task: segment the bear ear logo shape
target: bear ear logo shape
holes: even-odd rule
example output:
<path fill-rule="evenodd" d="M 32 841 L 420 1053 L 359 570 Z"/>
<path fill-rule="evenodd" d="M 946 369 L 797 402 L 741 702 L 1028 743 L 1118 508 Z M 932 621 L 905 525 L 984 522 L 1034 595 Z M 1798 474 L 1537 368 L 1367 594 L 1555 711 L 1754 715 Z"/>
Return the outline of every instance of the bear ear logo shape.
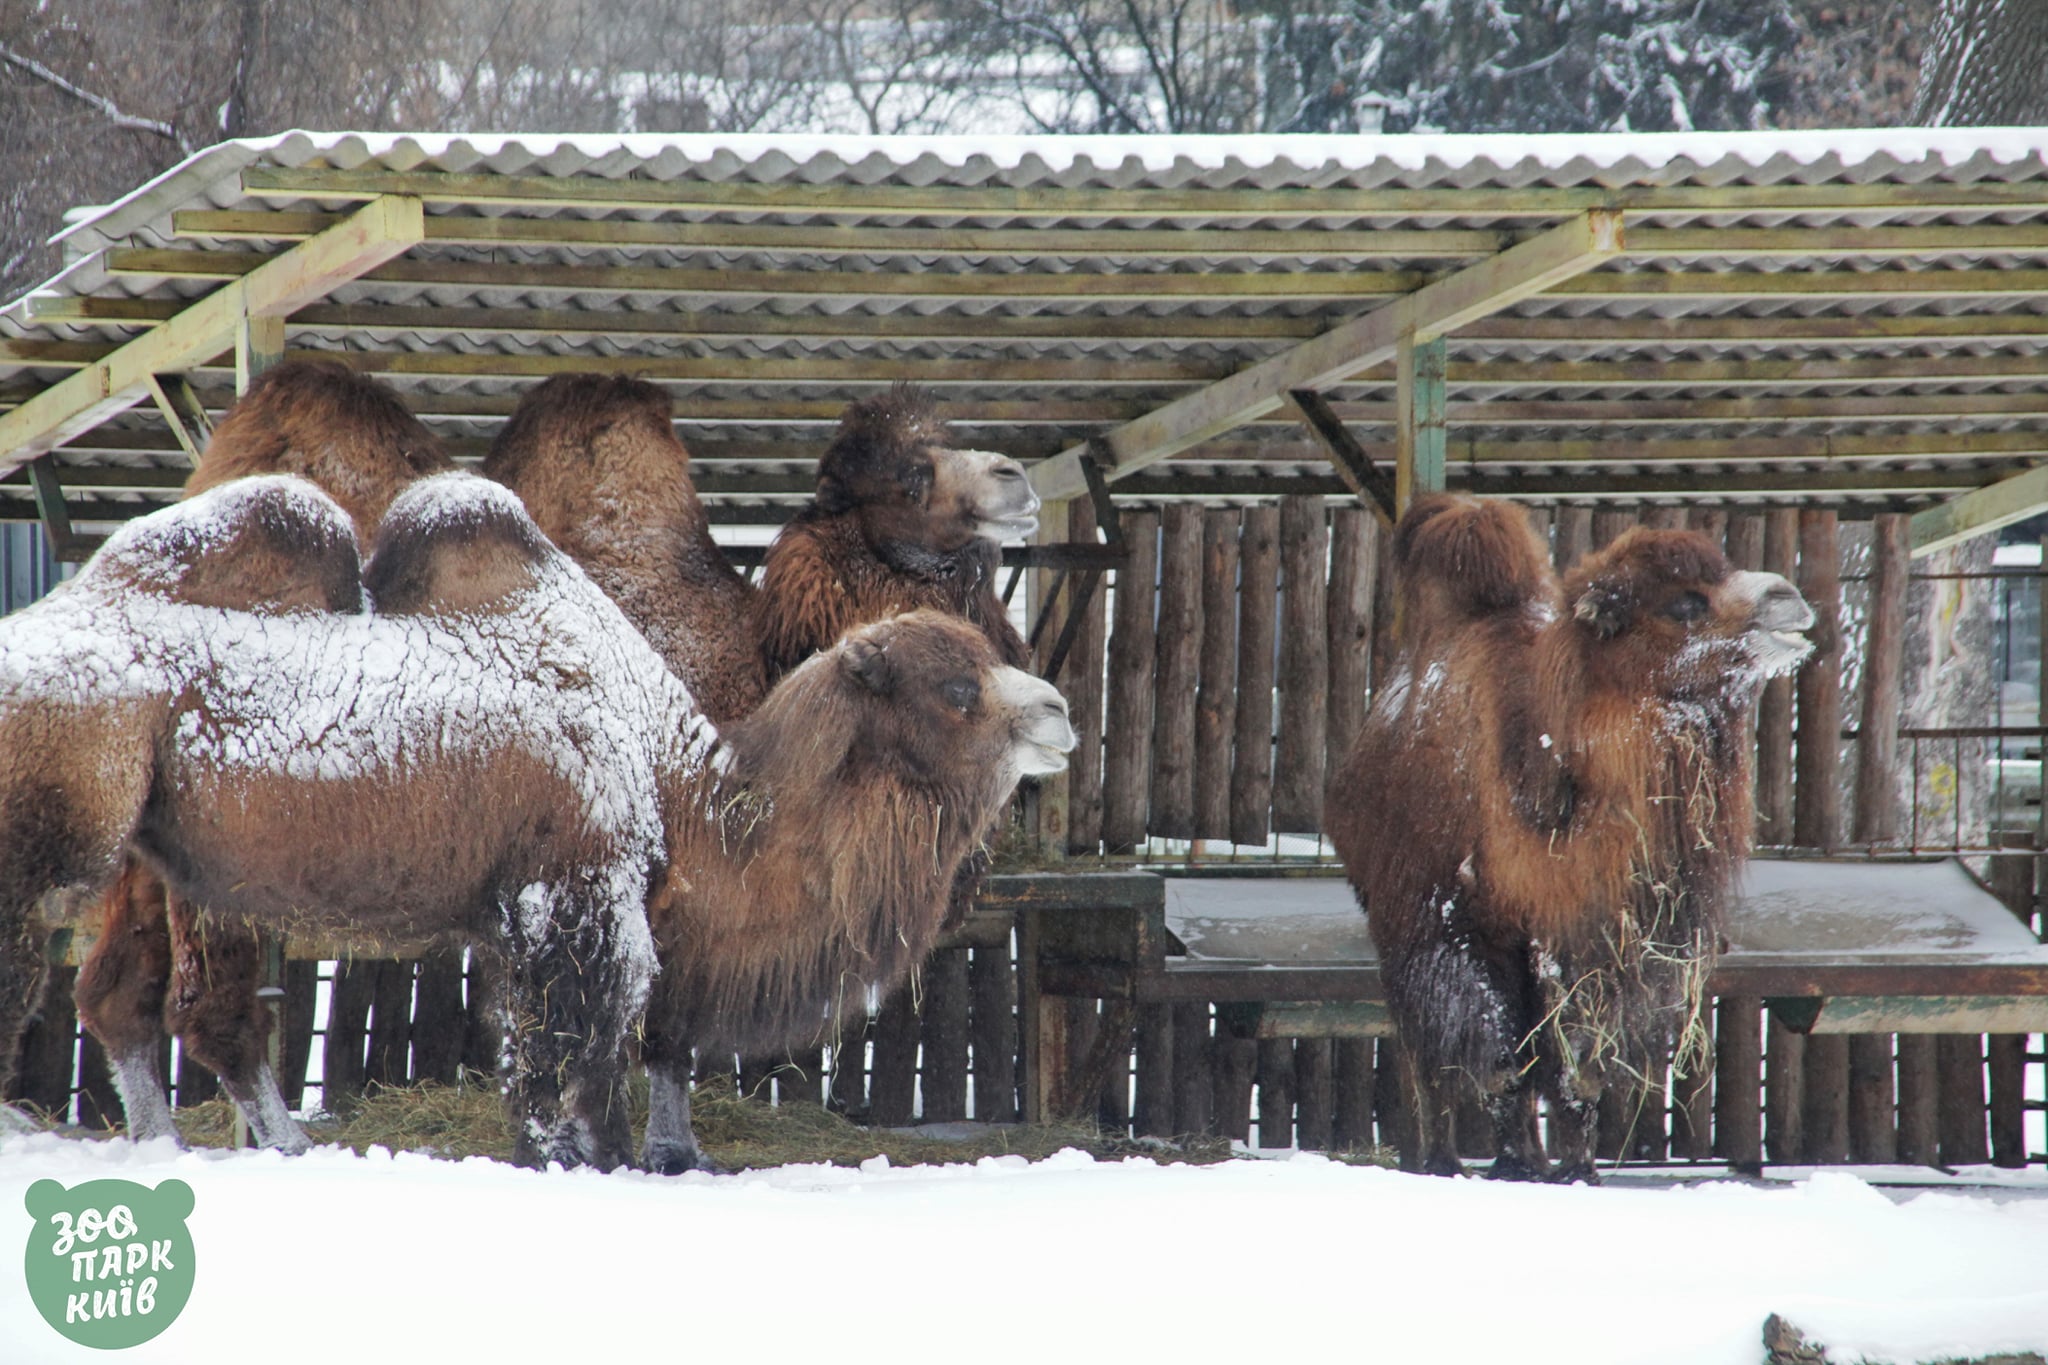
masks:
<path fill-rule="evenodd" d="M 40 1223 L 64 1206 L 66 1191 L 56 1180 L 42 1179 L 34 1182 L 25 1192 L 24 1203 L 28 1213 Z M 188 1187 L 186 1193 L 189 1201 L 190 1192 Z"/>
<path fill-rule="evenodd" d="M 186 1182 L 175 1178 L 163 1180 L 155 1189 L 158 1213 L 167 1218 L 182 1221 L 190 1216 L 196 1204 L 193 1190 Z"/>

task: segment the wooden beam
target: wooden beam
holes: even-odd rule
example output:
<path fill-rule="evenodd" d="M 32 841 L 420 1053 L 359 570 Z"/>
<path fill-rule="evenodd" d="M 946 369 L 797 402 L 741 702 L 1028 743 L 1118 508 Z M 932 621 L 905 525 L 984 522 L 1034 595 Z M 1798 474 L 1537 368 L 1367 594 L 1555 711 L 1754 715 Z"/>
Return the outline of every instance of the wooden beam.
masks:
<path fill-rule="evenodd" d="M 1445 412 L 1446 347 L 1441 337 L 1427 341 L 1404 339 L 1396 348 L 1397 388 L 1395 434 L 1395 475 L 1397 515 L 1405 515 L 1417 496 L 1445 488 L 1446 423 Z"/>
<path fill-rule="evenodd" d="M 45 454 L 30 462 L 28 467 L 37 513 L 54 558 L 65 559 L 74 537 L 68 506 L 51 457 Z"/>
<path fill-rule="evenodd" d="M 1228 217 L 1349 216 L 1368 218 L 1439 214 L 1553 218 L 1608 207 L 1651 212 L 1907 213 L 1933 207 L 2007 212 L 2048 210 L 2048 182 L 2015 181 L 1683 186 L 1603 187 L 1521 187 L 1232 189 L 960 186 L 766 184 L 585 176 L 506 175 L 253 166 L 242 171 L 242 188 L 249 196 L 348 200 L 400 193 L 435 203 L 533 204 L 560 207 L 661 209 L 670 212 L 739 212 L 784 211 L 849 214 L 1047 217 L 1058 216 Z"/>
<path fill-rule="evenodd" d="M 1623 243 L 1620 215 L 1598 210 L 1587 213 L 1484 262 L 1421 289 L 1114 430 L 1105 440 L 1116 466 L 1104 473 L 1115 479 L 1276 409 L 1292 389 L 1324 390 L 1362 369 L 1386 360 L 1402 340 L 1428 340 L 1541 291 L 1616 253 Z M 1031 477 L 1042 498 L 1071 496 L 1086 486 L 1078 465 L 1083 448 L 1074 447 L 1034 467 Z"/>
<path fill-rule="evenodd" d="M 1911 523 L 1911 554 L 1917 558 L 1947 548 L 2048 510 L 2048 466 L 2040 466 L 2004 479 L 1915 514 Z"/>
<path fill-rule="evenodd" d="M 345 223 L 274 258 L 241 279 L 192 304 L 176 318 L 140 336 L 105 358 L 36 395 L 0 418 L 0 474 L 17 467 L 145 398 L 154 375 L 184 370 L 230 346 L 244 317 L 283 315 L 398 254 L 420 239 L 421 206 L 415 200 L 377 199 L 351 215 Z"/>
<path fill-rule="evenodd" d="M 280 315 L 252 315 L 242 318 L 236 329 L 235 341 L 236 391 L 238 396 L 246 393 L 256 377 L 280 362 L 285 355 L 285 318 Z"/>
<path fill-rule="evenodd" d="M 1382 471 L 1376 469 L 1370 457 L 1321 395 L 1312 390 L 1298 389 L 1288 391 L 1288 400 L 1302 421 L 1322 444 L 1338 474 L 1362 503 L 1376 511 L 1390 524 L 1398 516 L 1394 482 Z"/>

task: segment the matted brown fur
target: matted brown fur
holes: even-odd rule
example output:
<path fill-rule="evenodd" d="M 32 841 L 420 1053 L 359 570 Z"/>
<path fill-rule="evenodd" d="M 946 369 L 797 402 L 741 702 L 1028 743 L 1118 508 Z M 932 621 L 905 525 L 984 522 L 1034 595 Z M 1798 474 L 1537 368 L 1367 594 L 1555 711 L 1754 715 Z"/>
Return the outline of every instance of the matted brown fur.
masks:
<path fill-rule="evenodd" d="M 819 465 L 817 492 L 769 546 L 756 610 L 756 632 L 768 676 L 777 678 L 857 625 L 920 607 L 944 611 L 974 622 L 1010 666 L 1025 667 L 1029 654 L 994 589 L 1000 547 L 977 535 L 972 490 L 943 454 L 955 446 L 949 430 L 924 391 L 900 385 L 887 393 L 851 405 Z"/>
<path fill-rule="evenodd" d="M 312 480 L 338 502 L 354 523 L 360 543 L 367 545 L 395 495 L 416 479 L 454 467 L 442 446 L 390 389 L 331 360 L 294 360 L 281 363 L 258 376 L 217 425 L 200 462 L 184 487 L 186 497 L 249 474 L 293 473 Z"/>
<path fill-rule="evenodd" d="M 573 374 L 556 376 L 529 390 L 493 444 L 482 472 L 517 491 L 542 531 L 618 603 L 718 724 L 749 714 L 767 687 L 752 633 L 753 587 L 730 566 L 715 542 L 691 477 L 689 452 L 674 433 L 671 401 L 665 389 L 627 375 Z"/>
<path fill-rule="evenodd" d="M 1526 518 L 1513 505 L 1441 496 L 1420 500 L 1395 533 L 1402 648 L 1397 674 L 1381 687 L 1352 754 L 1332 779 L 1329 831 L 1369 917 L 1391 1006 L 1422 1094 L 1424 1149 L 1406 1154 L 1413 1166 L 1442 1171 L 1458 1165 L 1439 1117 L 1451 1073 L 1466 1072 L 1491 1096 L 1504 1176 L 1541 1174 L 1544 1158 L 1535 1129 L 1535 1095 L 1547 1093 L 1564 1133 L 1559 1178 L 1590 1177 L 1593 1105 L 1612 1075 L 1656 1064 L 1671 1039 L 1695 1024 L 1731 878 L 1750 845 L 1750 709 L 1764 675 L 1758 623 L 1809 613 L 1783 580 L 1735 574 L 1707 540 L 1689 532 L 1633 530 L 1582 563 L 1560 587 Z"/>

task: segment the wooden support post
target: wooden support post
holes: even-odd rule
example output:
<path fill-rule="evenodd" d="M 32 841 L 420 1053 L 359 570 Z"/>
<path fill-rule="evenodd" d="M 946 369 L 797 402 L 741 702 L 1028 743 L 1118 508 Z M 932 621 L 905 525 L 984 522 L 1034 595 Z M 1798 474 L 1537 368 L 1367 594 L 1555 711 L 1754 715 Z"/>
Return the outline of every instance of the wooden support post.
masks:
<path fill-rule="evenodd" d="M 1213 1041 L 1212 1055 L 1214 1059 L 1212 1101 L 1215 1129 L 1218 1134 L 1241 1143 L 1249 1143 L 1251 1123 L 1250 1104 L 1259 1061 L 1259 1045 L 1254 1039 L 1237 1037 L 1220 1028 Z"/>
<path fill-rule="evenodd" d="M 1938 1130 L 1941 1165 L 1948 1167 L 1985 1164 L 1990 1158 L 1986 1140 L 1986 1109 L 1983 1038 L 1978 1035 L 1936 1035 L 1936 1049 L 1938 1073 Z"/>
<path fill-rule="evenodd" d="M 1694 1062 L 1695 1070 L 1683 1076 L 1674 1076 L 1674 1096 L 1671 1119 L 1670 1151 L 1674 1158 L 1697 1160 L 1711 1157 L 1713 1153 L 1712 1129 L 1716 1069 L 1711 1060 L 1705 1063 Z"/>
<path fill-rule="evenodd" d="M 1791 678 L 1777 678 L 1765 684 L 1760 701 L 1757 724 L 1756 803 L 1758 844 L 1787 845 L 1794 842 L 1792 793 L 1792 731 L 1794 684 Z M 1762 569 L 1789 578 L 1795 574 L 1798 548 L 1799 516 L 1797 509 L 1776 507 L 1766 512 Z"/>
<path fill-rule="evenodd" d="M 1210 1006 L 1203 1002 L 1172 1005 L 1173 1044 L 1172 1048 L 1174 1099 L 1174 1133 L 1179 1136 L 1211 1132 L 1213 1105 L 1211 1073 Z"/>
<path fill-rule="evenodd" d="M 1258 1104 L 1259 1148 L 1286 1148 L 1294 1145 L 1294 1045 L 1291 1039 L 1258 1039 L 1256 1046 Z"/>
<path fill-rule="evenodd" d="M 1122 517 L 1128 557 L 1117 575 L 1113 630 L 1109 643 L 1108 697 L 1104 725 L 1104 842 L 1111 853 L 1129 853 L 1145 841 L 1148 826 L 1155 653 L 1155 585 L 1158 560 L 1158 514 L 1133 510 Z"/>
<path fill-rule="evenodd" d="M 1332 1151 L 1334 1110 L 1332 1040 L 1325 1038 L 1300 1038 L 1295 1040 L 1294 1083 L 1297 1111 L 1296 1145 L 1303 1150 Z"/>
<path fill-rule="evenodd" d="M 1078 741 L 1066 774 L 1068 809 L 1068 851 L 1082 856 L 1098 852 L 1102 836 L 1103 804 L 1102 798 L 1104 663 L 1106 636 L 1105 594 L 1097 588 L 1086 606 L 1069 655 L 1062 668 L 1059 685 L 1068 702 L 1070 716 Z M 1097 544 L 1097 519 L 1093 503 L 1085 497 L 1068 502 L 1067 533 L 1076 544 Z"/>
<path fill-rule="evenodd" d="M 923 986 L 921 1071 L 924 1121 L 951 1122 L 967 1119 L 969 1045 L 968 948 L 941 948 L 928 958 L 922 970 Z"/>
<path fill-rule="evenodd" d="M 1894 840 L 1898 834 L 1897 752 L 1902 703 L 1903 649 L 1909 557 L 1909 518 L 1902 514 L 1878 514 L 1872 526 L 1872 570 L 1867 617 L 1852 838 L 1858 843 L 1879 843 Z"/>
<path fill-rule="evenodd" d="M 48 973 L 42 1006 L 33 1016 L 20 1042 L 14 1088 L 0 1099 L 30 1103 L 57 1120 L 69 1122 L 80 1035 L 75 1007 L 76 966 L 52 966 Z"/>
<path fill-rule="evenodd" d="M 2027 1035 L 1990 1035 L 1986 1040 L 1989 1097 L 1988 1112 L 1992 1163 L 2000 1167 L 2023 1168 L 2027 1165 L 2025 1126 L 2025 1080 Z M 1990 886 L 2006 906 L 2031 932 L 2036 890 L 2035 881 L 2036 857 L 2028 851 L 1993 856 L 1990 868 Z"/>
<path fill-rule="evenodd" d="M 1582 505 L 1566 505 L 1558 508 L 1554 518 L 1554 533 L 1553 552 L 1555 567 L 1560 574 L 1567 572 L 1591 550 L 1593 509 Z"/>
<path fill-rule="evenodd" d="M 1203 516 L 1199 506 L 1176 502 L 1163 511 L 1157 625 L 1149 833 L 1160 838 L 1189 839 L 1196 837 L 1196 738 L 1198 674 L 1202 645 Z"/>
<path fill-rule="evenodd" d="M 67 503 L 53 458 L 46 453 L 31 461 L 28 467 L 36 508 L 53 558 L 63 561 L 73 560 L 74 534 Z"/>
<path fill-rule="evenodd" d="M 982 1122 L 1013 1122 L 1018 1116 L 1017 1087 L 1019 1035 L 1016 1013 L 1017 991 L 1008 943 L 971 949 L 969 975 L 975 1119 Z"/>
<path fill-rule="evenodd" d="M 275 315 L 244 316 L 237 328 L 235 338 L 236 391 L 238 395 L 246 393 L 254 379 L 281 361 L 285 350 L 285 332 L 284 317 Z"/>
<path fill-rule="evenodd" d="M 1803 1160 L 1815 1164 L 1843 1164 L 1849 1159 L 1849 1036 L 1840 1034 L 1812 1034 L 1805 1039 L 1803 1111 Z"/>
<path fill-rule="evenodd" d="M 365 1079 L 383 1086 L 404 1086 L 410 1074 L 409 1050 L 413 996 L 413 962 L 387 960 L 376 964 L 368 1038 Z"/>
<path fill-rule="evenodd" d="M 1395 499 L 1398 512 L 1404 515 L 1418 495 L 1442 490 L 1445 486 L 1447 429 L 1445 412 L 1446 344 L 1441 337 L 1419 342 L 1410 336 L 1396 346 L 1396 450 Z"/>
<path fill-rule="evenodd" d="M 1936 1034 L 1901 1034 L 1897 1036 L 1897 1102 L 1898 1124 L 1896 1159 L 1903 1165 L 1940 1165 L 1939 1140 L 1939 1091 Z"/>
<path fill-rule="evenodd" d="M 1684 529 L 1686 525 L 1686 511 L 1682 507 L 1661 504 L 1652 506 L 1644 510 L 1640 523 L 1647 528 L 1665 530 Z"/>
<path fill-rule="evenodd" d="M 1274 833 L 1319 833 L 1327 752 L 1328 636 L 1327 580 L 1328 534 L 1321 497 L 1298 494 L 1281 499 L 1281 553 L 1283 564 L 1283 620 L 1280 634 L 1279 691 L 1280 719 L 1272 805 Z"/>
<path fill-rule="evenodd" d="M 1339 507 L 1332 512 L 1327 638 L 1328 677 L 1327 736 L 1327 774 L 1334 774 L 1347 757 L 1368 708 L 1378 541 L 1380 537 L 1380 520 L 1360 508 Z"/>
<path fill-rule="evenodd" d="M 1795 767 L 1793 841 L 1802 847 L 1826 850 L 1837 846 L 1841 836 L 1840 736 L 1842 731 L 1840 614 L 1841 604 L 1836 512 L 1822 509 L 1802 509 L 1799 514 L 1800 554 L 1797 585 L 1816 615 L 1815 625 L 1807 632 L 1815 650 L 1799 670 L 1796 683 L 1798 734 Z M 1845 1049 L 1840 1060 L 1846 1068 Z"/>
<path fill-rule="evenodd" d="M 1688 527 L 1703 534 L 1718 548 L 1724 548 L 1730 513 L 1724 508 L 1695 506 L 1689 511 L 1686 523 Z"/>
<path fill-rule="evenodd" d="M 1026 574 L 1027 602 L 1026 617 L 1031 626 L 1028 638 L 1034 650 L 1033 669 L 1041 676 L 1056 680 L 1065 667 L 1065 658 L 1054 659 L 1060 641 L 1071 638 L 1061 627 L 1081 597 L 1083 582 L 1092 586 L 1081 606 L 1084 611 L 1093 599 L 1095 580 L 1084 575 L 1040 568 Z M 1038 857 L 1056 862 L 1067 855 L 1070 832 L 1070 775 L 1065 771 L 1029 782 L 1017 793 L 1017 804 Z M 1070 517 L 1065 503 L 1043 506 L 1035 544 L 1063 544 Z"/>
<path fill-rule="evenodd" d="M 910 1125 L 916 1114 L 917 1055 L 921 1030 L 916 1001 L 917 983 L 914 979 L 887 996 L 875 1021 L 874 1056 L 870 1085 L 870 1122 L 877 1126 L 892 1127 Z"/>
<path fill-rule="evenodd" d="M 1232 774 L 1232 741 L 1237 712 L 1238 570 L 1240 515 L 1234 508 L 1211 508 L 1203 516 L 1202 635 L 1195 730 L 1196 771 L 1195 796 L 1196 838 L 1228 840 L 1231 834 L 1230 797 Z"/>
<path fill-rule="evenodd" d="M 318 963 L 310 960 L 287 960 L 285 967 L 285 995 L 281 1009 L 283 1038 L 278 1078 L 283 1099 L 288 1109 L 300 1109 L 302 1105 L 310 1056 L 317 999 L 317 981 Z M 459 1018 L 456 1022 L 456 1054 L 459 1065 L 466 1020 Z"/>
<path fill-rule="evenodd" d="M 459 1075 L 464 1030 L 461 950 L 442 949 L 431 953 L 420 961 L 416 983 L 417 997 L 412 1026 L 413 1080 L 453 1084 Z"/>
<path fill-rule="evenodd" d="M 1894 1113 L 1895 1093 L 1893 1062 L 1893 1034 L 1862 1034 L 1849 1037 L 1849 1159 L 1859 1164 L 1891 1164 L 1897 1160 L 1897 1130 Z"/>
<path fill-rule="evenodd" d="M 1371 659 L 1371 686 L 1375 691 L 1391 676 L 1398 646 L 1393 590 L 1392 535 L 1380 536 L 1377 550 L 1373 612 Z"/>
<path fill-rule="evenodd" d="M 149 388 L 158 410 L 172 435 L 186 455 L 191 467 L 196 469 L 212 436 L 212 423 L 203 403 L 199 400 L 188 378 L 184 374 L 150 375 Z"/>
<path fill-rule="evenodd" d="M 1772 1016 L 1767 1025 L 1767 1053 L 1765 1079 L 1766 1151 L 1770 1161 L 1777 1164 L 1794 1164 L 1805 1160 L 1803 1060 L 1807 1037 L 1791 1032 L 1780 1020 Z"/>
<path fill-rule="evenodd" d="M 1350 1151 L 1371 1147 L 1374 1141 L 1373 1117 L 1375 1085 L 1374 1053 L 1377 1039 L 1367 1038 L 1336 1038 L 1334 1052 L 1334 1089 L 1332 1151 Z"/>
<path fill-rule="evenodd" d="M 1289 391 L 1288 399 L 1313 434 L 1319 439 L 1340 477 L 1364 506 L 1390 525 L 1398 517 L 1397 500 L 1393 480 L 1375 466 L 1363 447 L 1349 431 L 1323 396 L 1311 390 Z"/>
<path fill-rule="evenodd" d="M 364 1080 L 364 1034 L 375 988 L 378 964 L 368 959 L 342 959 L 335 964 L 323 1051 L 322 1107 L 333 1113 L 345 1112 L 342 1107 L 361 1097 Z"/>
<path fill-rule="evenodd" d="M 1239 624 L 1234 759 L 1231 775 L 1231 841 L 1242 845 L 1264 845 L 1268 836 L 1273 774 L 1273 698 L 1280 514 L 1277 506 L 1263 505 L 1245 509 L 1240 550 Z"/>
<path fill-rule="evenodd" d="M 1590 550 L 1597 551 L 1605 548 L 1623 533 L 1639 524 L 1639 514 L 1636 509 L 1626 507 L 1602 506 L 1594 511 L 1592 516 Z"/>
<path fill-rule="evenodd" d="M 1717 1003 L 1715 1102 L 1715 1152 L 1738 1173 L 1756 1173 L 1762 1168 L 1762 1002 L 1754 997 L 1724 997 Z"/>
<path fill-rule="evenodd" d="M 1136 1018 L 1136 1053 L 1135 1102 L 1132 1112 L 1134 1134 L 1142 1136 L 1171 1137 L 1175 1132 L 1175 1083 L 1174 1046 L 1176 1041 L 1171 1007 L 1162 1003 L 1138 1006 Z"/>

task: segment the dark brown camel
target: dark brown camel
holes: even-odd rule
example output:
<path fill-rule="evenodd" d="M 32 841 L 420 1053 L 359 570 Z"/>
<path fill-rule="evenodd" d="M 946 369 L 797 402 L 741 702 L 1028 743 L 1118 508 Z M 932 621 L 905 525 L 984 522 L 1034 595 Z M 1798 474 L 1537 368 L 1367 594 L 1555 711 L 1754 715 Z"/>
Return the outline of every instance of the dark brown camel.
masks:
<path fill-rule="evenodd" d="M 1001 664 L 974 631 L 916 613 L 863 630 L 791 677 L 755 717 L 721 739 L 619 610 L 543 538 L 509 492 L 463 474 L 419 482 L 394 503 L 363 581 L 377 614 L 346 610 L 356 574 L 353 532 L 338 506 L 298 479 L 250 478 L 129 524 L 67 589 L 0 623 L 0 1055 L 8 1058 L 41 985 L 43 938 L 34 909 L 48 892 L 75 883 L 108 884 L 132 844 L 182 893 L 221 912 L 380 944 L 469 941 L 504 961 L 511 1112 L 519 1161 L 613 1166 L 625 1160 L 622 1047 L 657 970 L 650 915 L 672 955 L 668 971 L 711 994 L 709 1007 L 670 990 L 650 1020 L 736 1018 L 735 1030 L 827 1026 L 844 983 L 867 980 L 944 905 L 951 863 L 1024 773 L 1057 771 L 1074 739 L 1054 689 Z M 240 610 L 211 603 L 210 584 L 234 581 L 246 556 L 282 563 L 331 610 Z M 725 923 L 742 885 L 771 889 L 737 933 Z M 734 982 L 754 1013 L 736 1016 L 716 993 Z"/>
<path fill-rule="evenodd" d="M 265 1053 L 273 1012 L 260 998 L 261 962 L 256 936 L 240 922 L 207 917 L 173 894 L 142 861 L 131 857 L 100 907 L 101 935 L 81 968 L 75 993 L 81 1022 L 106 1050 L 132 1138 L 177 1137 L 155 1059 L 164 1031 L 174 1033 L 188 1054 L 216 1073 L 260 1144 L 298 1152 L 309 1143 L 286 1109 Z M 289 361 L 262 373 L 223 417 L 185 488 L 186 498 L 253 473 L 292 473 L 311 479 L 341 505 L 366 545 L 394 497 L 417 478 L 453 467 L 439 443 L 388 388 L 333 361 Z M 211 598 L 217 606 L 278 609 L 335 605 L 321 600 L 290 596 L 288 566 L 247 553 L 235 563 L 240 578 L 219 578 Z"/>
<path fill-rule="evenodd" d="M 1367 914 L 1421 1119 L 1421 1149 L 1402 1153 L 1408 1168 L 1448 1174 L 1461 1169 L 1444 1118 L 1450 1087 L 1463 1071 L 1484 1093 L 1498 1140 L 1497 1178 L 1591 1180 L 1599 1096 L 1616 1076 L 1662 1065 L 1673 1040 L 1699 1041 L 1705 981 L 1716 955 L 1725 894 L 1751 842 L 1751 716 L 1761 682 L 1800 663 L 1813 612 L 1781 576 L 1733 571 L 1707 539 L 1691 532 L 1631 530 L 1558 583 L 1522 511 L 1509 504 L 1440 495 L 1419 500 L 1396 528 L 1395 558 L 1403 639 L 1396 674 L 1378 693 L 1352 754 L 1331 782 L 1329 831 Z M 1536 1126 L 1538 1094 L 1548 1099 L 1562 1138 L 1551 1170 Z"/>

